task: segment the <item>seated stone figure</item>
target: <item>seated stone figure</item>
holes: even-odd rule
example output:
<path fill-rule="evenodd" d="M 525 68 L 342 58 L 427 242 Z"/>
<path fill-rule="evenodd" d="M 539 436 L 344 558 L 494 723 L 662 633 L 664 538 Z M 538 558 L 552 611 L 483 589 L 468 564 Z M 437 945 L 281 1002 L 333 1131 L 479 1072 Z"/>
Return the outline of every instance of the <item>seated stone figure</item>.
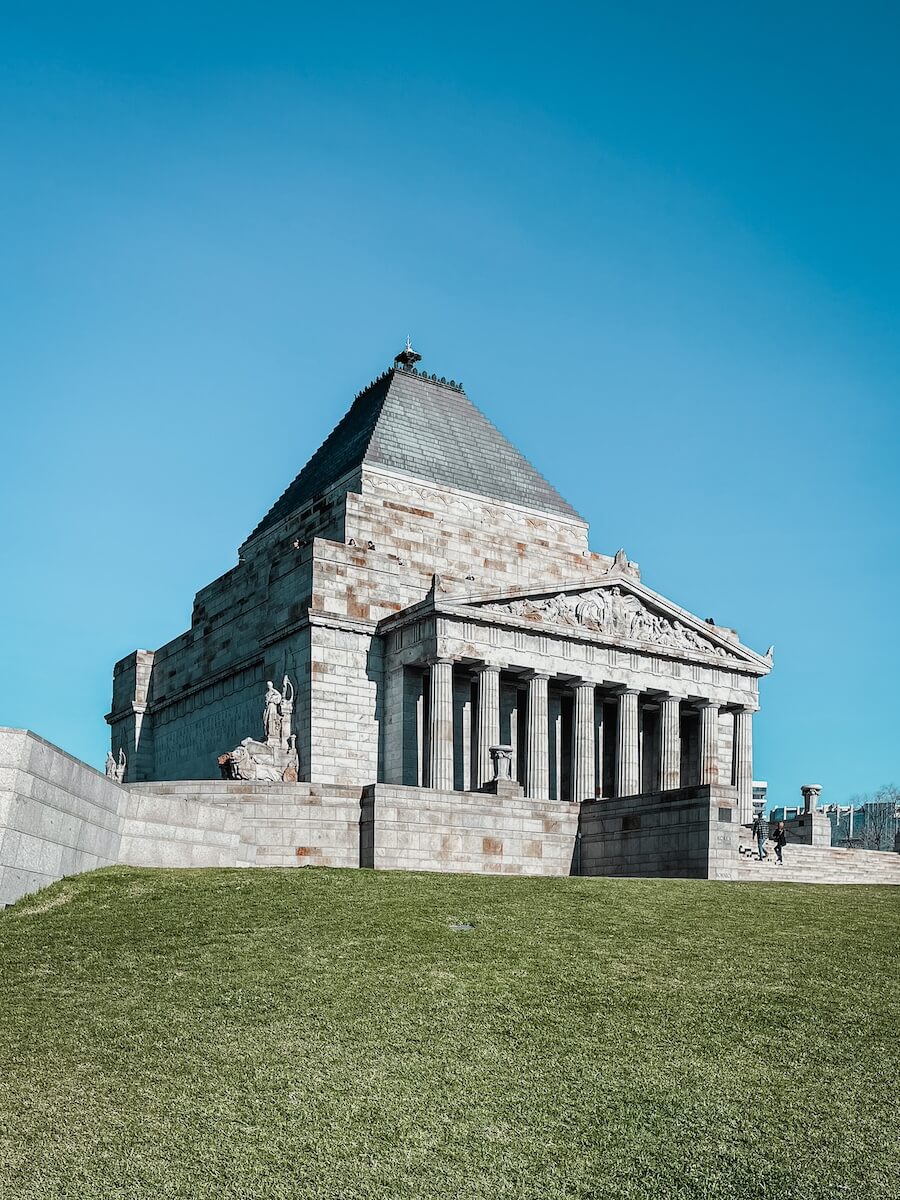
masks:
<path fill-rule="evenodd" d="M 223 778 L 233 780 L 274 782 L 281 781 L 284 768 L 276 763 L 273 747 L 246 737 L 236 749 L 219 756 L 218 762 Z"/>

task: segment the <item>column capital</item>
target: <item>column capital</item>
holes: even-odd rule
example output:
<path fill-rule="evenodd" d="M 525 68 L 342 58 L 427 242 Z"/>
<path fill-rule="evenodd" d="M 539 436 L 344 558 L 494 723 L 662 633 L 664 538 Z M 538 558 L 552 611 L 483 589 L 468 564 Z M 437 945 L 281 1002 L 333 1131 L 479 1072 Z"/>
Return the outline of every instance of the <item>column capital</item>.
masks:
<path fill-rule="evenodd" d="M 641 696 L 641 689 L 637 688 L 629 687 L 625 685 L 619 685 L 613 688 L 613 694 L 620 697 L 627 695 Z"/>
<path fill-rule="evenodd" d="M 523 673 L 522 678 L 527 681 L 538 680 L 549 680 L 551 677 L 549 673 L 536 670 L 531 670 Z"/>
<path fill-rule="evenodd" d="M 425 661 L 428 666 L 441 665 L 456 665 L 456 660 L 451 657 L 444 655 L 432 655 L 427 657 Z"/>
<path fill-rule="evenodd" d="M 503 668 L 499 665 L 483 662 L 479 662 L 470 665 L 470 669 L 473 674 L 479 675 L 488 672 L 495 672 L 499 674 Z"/>
<path fill-rule="evenodd" d="M 699 709 L 710 709 L 714 708 L 718 711 L 722 706 L 718 701 L 706 698 L 695 698 L 692 702 L 695 707 Z"/>
<path fill-rule="evenodd" d="M 597 685 L 591 680 L 582 678 L 573 680 L 569 683 L 573 690 L 582 689 L 586 689 L 595 690 Z"/>

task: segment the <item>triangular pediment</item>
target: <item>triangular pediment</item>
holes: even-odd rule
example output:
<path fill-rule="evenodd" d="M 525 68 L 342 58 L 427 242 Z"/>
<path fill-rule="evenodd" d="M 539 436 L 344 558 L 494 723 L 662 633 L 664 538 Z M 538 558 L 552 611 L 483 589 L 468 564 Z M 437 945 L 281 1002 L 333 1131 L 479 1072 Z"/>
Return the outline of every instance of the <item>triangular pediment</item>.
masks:
<path fill-rule="evenodd" d="M 629 571 L 612 571 L 597 580 L 555 584 L 544 589 L 534 588 L 456 597 L 442 596 L 442 606 L 462 607 L 519 623 L 575 630 L 607 640 L 654 647 L 675 653 L 700 654 L 739 660 L 769 670 L 771 657 L 761 655 L 742 645 L 733 632 L 703 621 L 648 588 Z"/>

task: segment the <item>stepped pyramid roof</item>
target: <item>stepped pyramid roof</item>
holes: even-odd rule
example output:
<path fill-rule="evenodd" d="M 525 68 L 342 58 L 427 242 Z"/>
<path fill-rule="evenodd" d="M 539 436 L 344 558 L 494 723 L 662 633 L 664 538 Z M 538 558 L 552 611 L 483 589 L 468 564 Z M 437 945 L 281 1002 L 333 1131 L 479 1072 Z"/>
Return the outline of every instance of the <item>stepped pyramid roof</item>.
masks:
<path fill-rule="evenodd" d="M 402 353 L 396 364 L 363 390 L 340 422 L 250 535 L 254 538 L 300 508 L 363 463 L 376 465 L 417 479 L 581 521 L 579 514 L 471 402 L 459 384 L 427 375 L 406 362 Z"/>

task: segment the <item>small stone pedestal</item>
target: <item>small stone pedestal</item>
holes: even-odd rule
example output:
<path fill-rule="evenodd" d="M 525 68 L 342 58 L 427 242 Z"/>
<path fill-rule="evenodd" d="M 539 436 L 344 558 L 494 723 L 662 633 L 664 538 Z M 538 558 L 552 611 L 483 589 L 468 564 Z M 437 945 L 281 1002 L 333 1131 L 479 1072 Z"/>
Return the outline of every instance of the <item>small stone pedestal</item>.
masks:
<path fill-rule="evenodd" d="M 510 779 L 505 780 L 495 779 L 485 784 L 480 790 L 482 793 L 495 795 L 501 798 L 508 798 L 512 799 L 524 797 L 524 789 L 522 785 L 515 781 Z"/>
<path fill-rule="evenodd" d="M 812 811 L 793 819 L 785 821 L 785 832 L 789 844 L 799 844 L 824 847 L 830 847 L 832 843 L 832 828 L 830 820 L 825 815 L 818 812 Z"/>

